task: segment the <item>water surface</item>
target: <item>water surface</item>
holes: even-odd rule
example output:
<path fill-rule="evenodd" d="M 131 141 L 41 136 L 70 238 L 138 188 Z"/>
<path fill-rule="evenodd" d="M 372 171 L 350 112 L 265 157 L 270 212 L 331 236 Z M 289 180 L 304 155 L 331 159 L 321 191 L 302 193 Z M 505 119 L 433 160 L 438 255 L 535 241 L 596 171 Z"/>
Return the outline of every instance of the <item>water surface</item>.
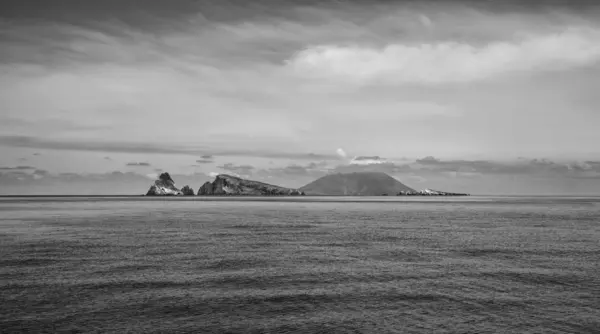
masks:
<path fill-rule="evenodd" d="M 372 333 L 597 333 L 600 325 L 600 198 L 588 197 L 471 197 L 416 198 L 378 197 L 211 198 L 73 197 L 0 198 L 0 279 L 1 297 L 0 328 L 9 332 L 128 332 L 151 333 L 179 332 L 280 333 L 293 332 Z"/>

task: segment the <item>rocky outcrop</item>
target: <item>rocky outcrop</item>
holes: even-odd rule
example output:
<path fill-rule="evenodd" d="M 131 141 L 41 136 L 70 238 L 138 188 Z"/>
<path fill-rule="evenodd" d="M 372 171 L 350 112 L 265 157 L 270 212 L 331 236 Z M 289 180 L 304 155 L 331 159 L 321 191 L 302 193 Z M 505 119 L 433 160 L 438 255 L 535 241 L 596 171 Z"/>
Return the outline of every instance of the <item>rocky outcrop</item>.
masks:
<path fill-rule="evenodd" d="M 198 192 L 198 196 L 208 196 L 213 195 L 213 186 L 211 182 L 206 182 L 199 188 Z"/>
<path fill-rule="evenodd" d="M 158 181 L 157 179 L 147 192 L 146 196 L 174 196 L 183 195 L 182 191 L 175 187 L 175 183 L 168 173 L 165 172 L 160 175 Z"/>
<path fill-rule="evenodd" d="M 180 189 L 184 196 L 194 196 L 194 192 L 192 188 L 187 185 Z"/>
<path fill-rule="evenodd" d="M 397 194 L 397 196 L 470 196 L 470 194 L 464 193 L 458 193 L 446 192 L 428 189 L 424 189 L 426 190 L 416 191 L 402 191 Z"/>
<path fill-rule="evenodd" d="M 199 188 L 198 195 L 203 196 L 302 196 L 304 193 L 296 189 L 287 188 L 251 180 L 247 180 L 237 177 L 225 174 L 221 174 L 216 176 L 215 180 L 211 183 L 207 182 Z"/>

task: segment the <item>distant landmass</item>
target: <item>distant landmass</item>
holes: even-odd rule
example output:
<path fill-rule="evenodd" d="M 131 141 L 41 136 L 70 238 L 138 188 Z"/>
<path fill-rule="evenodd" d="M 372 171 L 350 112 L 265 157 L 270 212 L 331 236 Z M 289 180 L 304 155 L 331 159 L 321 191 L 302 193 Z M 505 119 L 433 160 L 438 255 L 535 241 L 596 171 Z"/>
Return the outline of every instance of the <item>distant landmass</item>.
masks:
<path fill-rule="evenodd" d="M 248 180 L 225 174 L 219 174 L 212 183 L 207 181 L 198 191 L 199 196 L 231 195 L 262 196 L 297 196 L 305 194 L 296 189 L 287 188 L 256 181 Z"/>
<path fill-rule="evenodd" d="M 298 189 L 288 188 L 242 178 L 226 174 L 220 174 L 216 176 L 214 181 L 205 183 L 198 189 L 197 196 L 301 196 L 305 195 L 320 196 L 468 196 L 469 194 L 446 192 L 428 189 L 418 191 L 411 188 L 387 174 L 380 172 L 357 172 L 353 173 L 342 173 L 326 175 Z M 176 187 L 175 183 L 168 173 L 162 173 L 147 192 L 146 196 L 194 196 L 194 190 L 186 185 L 181 190 Z"/>
<path fill-rule="evenodd" d="M 429 189 L 425 189 L 425 190 L 409 192 L 410 191 L 402 191 L 397 194 L 397 196 L 470 196 L 470 194 L 464 193 L 459 193 L 447 192 Z"/>
<path fill-rule="evenodd" d="M 327 175 L 316 180 L 299 189 L 303 191 L 308 195 L 347 196 L 370 196 L 395 195 L 402 191 L 407 192 L 415 192 L 415 190 L 409 187 L 387 174 L 380 172 L 356 172 L 354 173 L 342 173 Z"/>

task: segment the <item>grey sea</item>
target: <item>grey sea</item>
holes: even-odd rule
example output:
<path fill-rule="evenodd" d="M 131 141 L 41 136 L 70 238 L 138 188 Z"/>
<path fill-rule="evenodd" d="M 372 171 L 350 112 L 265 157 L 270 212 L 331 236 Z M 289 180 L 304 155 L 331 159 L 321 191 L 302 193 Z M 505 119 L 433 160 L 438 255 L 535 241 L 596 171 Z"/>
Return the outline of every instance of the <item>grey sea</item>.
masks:
<path fill-rule="evenodd" d="M 0 198 L 0 333 L 443 333 L 600 333 L 600 197 L 479 197 L 458 198 L 313 198 L 217 198 L 71 197 Z"/>

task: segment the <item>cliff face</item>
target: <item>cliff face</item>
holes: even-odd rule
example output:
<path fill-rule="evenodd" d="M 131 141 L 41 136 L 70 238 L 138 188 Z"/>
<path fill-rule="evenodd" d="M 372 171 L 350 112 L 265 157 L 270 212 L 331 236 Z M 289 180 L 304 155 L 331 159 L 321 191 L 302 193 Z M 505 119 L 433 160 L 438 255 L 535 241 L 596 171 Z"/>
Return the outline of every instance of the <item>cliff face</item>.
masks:
<path fill-rule="evenodd" d="M 150 188 L 145 196 L 172 196 L 183 195 L 182 191 L 175 187 L 175 183 L 172 179 L 168 173 L 162 173 L 159 177 Z"/>
<path fill-rule="evenodd" d="M 256 181 L 242 179 L 240 178 L 225 174 L 217 175 L 213 183 L 207 182 L 198 190 L 198 195 L 203 196 L 221 196 L 225 195 L 246 196 L 295 196 L 304 195 L 304 193 L 296 189 L 292 189 L 268 184 Z"/>
<path fill-rule="evenodd" d="M 213 186 L 211 182 L 206 182 L 199 188 L 198 193 L 199 196 L 208 196 L 213 195 Z"/>

